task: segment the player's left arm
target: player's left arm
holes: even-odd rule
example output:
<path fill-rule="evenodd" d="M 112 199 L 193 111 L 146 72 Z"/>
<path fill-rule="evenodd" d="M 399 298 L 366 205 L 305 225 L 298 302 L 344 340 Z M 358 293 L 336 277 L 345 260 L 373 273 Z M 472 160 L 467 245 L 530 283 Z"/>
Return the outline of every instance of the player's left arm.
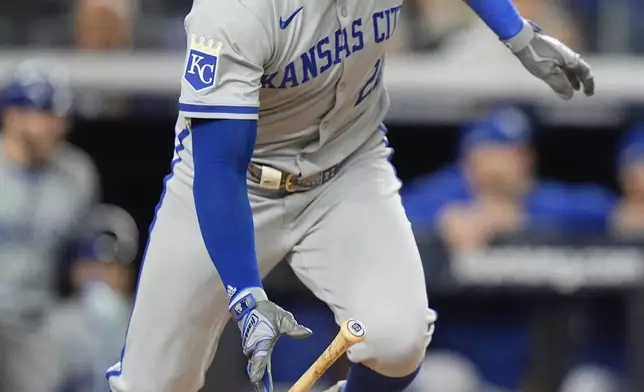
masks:
<path fill-rule="evenodd" d="M 251 9 L 243 1 L 196 0 L 186 22 L 188 45 L 179 108 L 181 115 L 187 119 L 188 127 L 184 131 L 192 137 L 185 139 L 192 147 L 194 204 L 200 231 L 207 251 L 229 296 L 229 309 L 242 333 L 242 351 L 248 359 L 247 373 L 257 392 L 274 392 L 271 371 L 271 354 L 279 337 L 285 335 L 295 338 L 304 338 L 312 334 L 310 330 L 297 323 L 293 315 L 270 301 L 262 286 L 254 239 L 254 225 L 247 185 L 247 170 L 253 154 L 258 128 L 260 90 L 265 64 L 270 63 L 274 53 L 274 44 L 277 40 L 259 15 L 272 11 L 268 1 L 255 4 L 266 9 Z"/>
<path fill-rule="evenodd" d="M 589 65 L 575 52 L 555 38 L 543 34 L 541 29 L 536 24 L 521 17 L 511 0 L 465 0 L 469 6 L 497 35 L 516 56 L 530 73 L 544 81 L 563 99 L 571 99 L 576 91 L 583 89 L 584 95 L 593 96 L 595 87 L 593 76 Z"/>

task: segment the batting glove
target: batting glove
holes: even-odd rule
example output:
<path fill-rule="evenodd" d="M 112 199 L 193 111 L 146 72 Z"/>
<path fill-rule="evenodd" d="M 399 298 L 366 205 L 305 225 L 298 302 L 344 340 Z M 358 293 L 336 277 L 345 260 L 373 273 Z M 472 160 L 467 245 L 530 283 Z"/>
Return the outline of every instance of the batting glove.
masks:
<path fill-rule="evenodd" d="M 230 310 L 241 331 L 243 353 L 248 359 L 247 372 L 251 382 L 257 392 L 274 392 L 271 371 L 271 355 L 280 336 L 286 335 L 296 339 L 300 339 L 308 337 L 312 334 L 311 330 L 297 323 L 293 315 L 267 299 L 265 291 L 258 288 L 246 290 L 232 300 Z"/>
<path fill-rule="evenodd" d="M 586 96 L 593 96 L 595 85 L 590 66 L 575 52 L 555 38 L 542 34 L 542 29 L 534 23 L 526 20 L 520 33 L 511 39 L 504 41 L 506 45 L 517 57 L 528 71 L 545 82 L 563 99 L 571 99 L 575 91 L 579 91 L 583 85 L 583 91 Z"/>

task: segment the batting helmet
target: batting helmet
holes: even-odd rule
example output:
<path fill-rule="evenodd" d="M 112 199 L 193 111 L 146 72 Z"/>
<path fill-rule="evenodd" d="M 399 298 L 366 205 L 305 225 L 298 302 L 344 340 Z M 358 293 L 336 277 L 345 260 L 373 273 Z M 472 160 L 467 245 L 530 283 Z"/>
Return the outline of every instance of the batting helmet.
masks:
<path fill-rule="evenodd" d="M 137 255 L 139 235 L 137 224 L 129 213 L 123 209 L 114 205 L 105 204 L 101 204 L 94 207 L 88 220 L 88 226 L 85 231 L 86 238 L 85 241 L 84 255 L 90 258 L 103 261 L 118 261 L 124 264 L 128 264 L 132 262 Z"/>
<path fill-rule="evenodd" d="M 58 63 L 29 60 L 18 65 L 10 76 L 7 83 L 0 93 L 0 106 L 5 107 L 25 107 L 53 113 L 61 116 L 69 114 L 72 108 L 72 96 L 69 73 L 64 65 Z"/>

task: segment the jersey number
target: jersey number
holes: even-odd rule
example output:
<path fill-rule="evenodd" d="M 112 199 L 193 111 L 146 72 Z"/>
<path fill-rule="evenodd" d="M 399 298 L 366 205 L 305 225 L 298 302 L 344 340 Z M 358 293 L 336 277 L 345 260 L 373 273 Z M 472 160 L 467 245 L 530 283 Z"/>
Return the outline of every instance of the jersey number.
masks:
<path fill-rule="evenodd" d="M 357 106 L 363 102 L 373 91 L 379 84 L 380 82 L 382 70 L 383 58 L 380 58 L 374 65 L 374 70 L 371 76 L 367 80 L 361 89 L 357 100 L 354 106 Z"/>

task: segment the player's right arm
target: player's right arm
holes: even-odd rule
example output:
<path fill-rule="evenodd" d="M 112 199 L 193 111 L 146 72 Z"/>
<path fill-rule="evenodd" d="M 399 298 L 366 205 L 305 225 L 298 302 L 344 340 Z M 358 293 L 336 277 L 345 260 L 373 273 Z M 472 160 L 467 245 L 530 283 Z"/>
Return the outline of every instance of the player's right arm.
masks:
<path fill-rule="evenodd" d="M 291 314 L 269 301 L 262 287 L 255 250 L 253 221 L 246 182 L 246 172 L 251 159 L 256 139 L 259 110 L 259 92 L 264 66 L 272 56 L 273 42 L 271 35 L 254 13 L 238 0 L 195 0 L 192 11 L 186 19 L 188 47 L 182 81 L 182 92 L 179 104 L 180 114 L 188 119 L 191 134 L 194 169 L 194 198 L 200 230 L 207 250 L 230 297 L 230 310 L 242 331 L 243 352 L 249 359 L 248 373 L 257 391 L 272 391 L 272 381 L 270 375 L 270 354 L 279 336 L 285 334 L 294 337 L 307 337 L 311 332 L 297 323 Z"/>

